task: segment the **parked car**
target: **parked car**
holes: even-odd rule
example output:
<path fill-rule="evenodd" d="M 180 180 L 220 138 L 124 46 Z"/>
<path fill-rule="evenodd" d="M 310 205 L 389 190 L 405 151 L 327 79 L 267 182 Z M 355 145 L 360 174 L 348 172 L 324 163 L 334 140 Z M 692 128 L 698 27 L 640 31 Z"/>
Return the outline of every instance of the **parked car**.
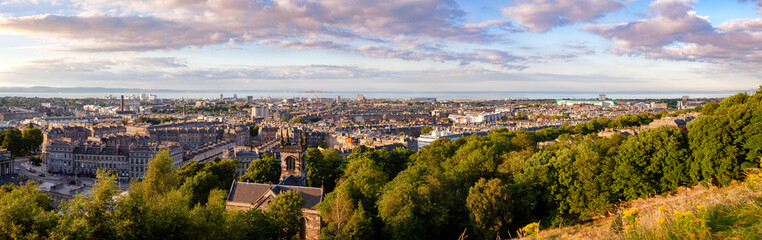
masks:
<path fill-rule="evenodd" d="M 37 176 L 44 177 L 45 177 L 45 174 L 42 173 Z"/>

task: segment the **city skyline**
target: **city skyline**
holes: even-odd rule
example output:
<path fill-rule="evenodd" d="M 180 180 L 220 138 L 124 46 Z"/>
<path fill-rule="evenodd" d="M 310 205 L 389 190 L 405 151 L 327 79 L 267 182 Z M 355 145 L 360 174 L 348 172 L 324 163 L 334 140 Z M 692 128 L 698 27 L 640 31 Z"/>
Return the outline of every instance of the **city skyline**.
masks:
<path fill-rule="evenodd" d="M 588 0 L 444 1 L 265 1 L 42 1 L 10 0 L 0 4 L 0 87 L 52 86 L 57 87 L 111 87 L 196 90 L 215 89 L 291 89 L 341 91 L 355 90 L 506 91 L 720 91 L 754 89 L 760 84 L 762 53 L 762 1 L 693 1 L 671 0 L 642 1 Z"/>

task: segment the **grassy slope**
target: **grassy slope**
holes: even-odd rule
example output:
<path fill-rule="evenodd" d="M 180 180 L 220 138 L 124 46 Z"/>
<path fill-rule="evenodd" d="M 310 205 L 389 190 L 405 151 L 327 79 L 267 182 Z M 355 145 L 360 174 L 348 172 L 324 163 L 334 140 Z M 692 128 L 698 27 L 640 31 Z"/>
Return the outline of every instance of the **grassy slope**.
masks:
<path fill-rule="evenodd" d="M 539 239 L 762 239 L 762 174 L 755 174 L 749 176 L 745 182 L 735 182 L 724 188 L 696 186 L 689 188 L 684 187 L 670 195 L 630 201 L 619 204 L 618 213 L 609 217 L 601 218 L 585 224 L 553 229 L 541 230 Z M 612 226 L 618 219 L 622 219 L 622 212 L 632 209 L 639 213 L 624 218 L 618 230 Z M 526 239 L 536 239 L 536 235 Z"/>

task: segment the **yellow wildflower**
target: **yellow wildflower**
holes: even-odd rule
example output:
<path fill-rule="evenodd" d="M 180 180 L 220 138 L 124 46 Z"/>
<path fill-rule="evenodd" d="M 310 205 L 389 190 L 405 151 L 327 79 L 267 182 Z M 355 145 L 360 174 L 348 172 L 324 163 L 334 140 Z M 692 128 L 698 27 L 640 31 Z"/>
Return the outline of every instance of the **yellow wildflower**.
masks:
<path fill-rule="evenodd" d="M 662 224 L 663 224 L 667 221 L 665 219 L 660 217 L 661 218 L 657 218 L 657 223 Z"/>
<path fill-rule="evenodd" d="M 696 208 L 701 212 L 708 210 L 706 209 L 708 208 L 704 205 L 698 205 Z"/>
<path fill-rule="evenodd" d="M 666 212 L 667 210 L 666 206 L 660 206 L 658 209 L 663 212 Z"/>

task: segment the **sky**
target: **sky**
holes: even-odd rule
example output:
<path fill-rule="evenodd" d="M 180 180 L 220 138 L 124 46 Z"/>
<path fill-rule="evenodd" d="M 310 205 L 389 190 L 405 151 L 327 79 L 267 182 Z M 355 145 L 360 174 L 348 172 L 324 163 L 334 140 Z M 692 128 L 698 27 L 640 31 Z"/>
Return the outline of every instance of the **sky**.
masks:
<path fill-rule="evenodd" d="M 457 1 L 449 0 L 285 0 L 0 0 L 0 87 L 109 87 L 195 90 L 218 89 L 314 90 L 449 91 L 719 91 L 756 89 L 762 82 L 762 0 L 654 0 L 518 0 L 508 1 L 486 0 Z"/>

